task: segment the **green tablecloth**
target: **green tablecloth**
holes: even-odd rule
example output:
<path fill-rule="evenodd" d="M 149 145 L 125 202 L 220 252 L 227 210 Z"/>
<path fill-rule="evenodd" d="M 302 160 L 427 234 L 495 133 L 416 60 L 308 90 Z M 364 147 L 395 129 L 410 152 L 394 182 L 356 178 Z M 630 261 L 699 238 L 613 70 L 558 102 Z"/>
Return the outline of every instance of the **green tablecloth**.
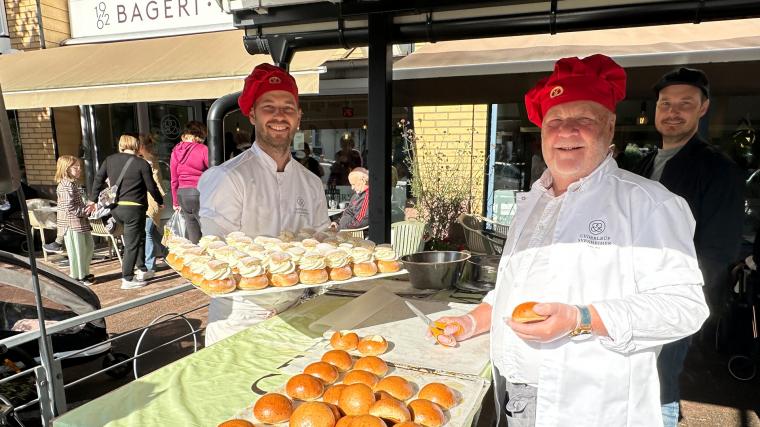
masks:
<path fill-rule="evenodd" d="M 323 295 L 218 343 L 166 366 L 65 414 L 53 421 L 54 427 L 113 426 L 185 426 L 210 427 L 228 419 L 242 408 L 251 404 L 256 396 L 251 390 L 252 382 L 266 375 L 278 373 L 277 367 L 308 349 L 321 335 L 307 329 L 309 324 L 348 302 L 350 298 L 341 298 Z M 287 376 L 278 375 L 259 382 L 259 386 L 266 390 L 275 389 L 287 380 Z"/>

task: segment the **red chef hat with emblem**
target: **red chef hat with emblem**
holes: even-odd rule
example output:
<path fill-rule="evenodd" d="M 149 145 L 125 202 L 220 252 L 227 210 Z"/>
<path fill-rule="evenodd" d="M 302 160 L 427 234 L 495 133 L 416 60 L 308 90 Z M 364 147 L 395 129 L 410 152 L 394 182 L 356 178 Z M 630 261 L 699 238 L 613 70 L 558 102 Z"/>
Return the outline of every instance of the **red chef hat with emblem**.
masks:
<path fill-rule="evenodd" d="M 525 103 L 529 120 L 540 127 L 547 111 L 554 106 L 568 102 L 585 100 L 597 102 L 614 113 L 616 104 L 625 97 L 626 89 L 626 75 L 625 70 L 606 55 L 596 54 L 582 59 L 576 57 L 562 58 L 555 63 L 554 71 L 550 76 L 539 81 L 525 96 Z"/>
<path fill-rule="evenodd" d="M 238 99 L 238 104 L 242 113 L 248 115 L 256 100 L 264 93 L 275 90 L 280 90 L 290 92 L 298 103 L 298 90 L 296 82 L 292 75 L 277 66 L 265 63 L 256 66 L 248 77 L 246 77 L 244 87 L 242 92 Z"/>

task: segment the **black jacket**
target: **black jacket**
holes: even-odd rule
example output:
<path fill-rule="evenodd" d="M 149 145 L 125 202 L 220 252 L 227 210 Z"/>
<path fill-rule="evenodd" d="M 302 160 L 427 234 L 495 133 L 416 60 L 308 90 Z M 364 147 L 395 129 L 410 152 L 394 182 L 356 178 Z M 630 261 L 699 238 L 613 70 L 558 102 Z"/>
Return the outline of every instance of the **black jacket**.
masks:
<path fill-rule="evenodd" d="M 369 196 L 369 191 L 368 189 L 360 193 L 353 194 L 349 201 L 348 205 L 343 212 L 339 222 L 339 227 L 341 230 L 362 228 L 368 226 L 369 222 L 368 208 Z"/>
<path fill-rule="evenodd" d="M 123 167 L 129 158 L 134 158 L 126 172 L 119 188 L 118 201 L 128 201 L 138 203 L 147 209 L 148 205 L 147 195 L 148 191 L 159 205 L 163 204 L 163 199 L 152 176 L 152 171 L 149 163 L 143 159 L 129 153 L 119 153 L 108 156 L 99 169 L 95 177 L 90 198 L 93 202 L 97 200 L 99 192 L 105 188 L 105 178 L 109 179 L 110 185 L 115 185 Z"/>
<path fill-rule="evenodd" d="M 725 288 L 728 284 L 723 281 L 727 276 L 730 265 L 738 260 L 740 250 L 744 207 L 744 173 L 735 163 L 713 146 L 695 135 L 677 154 L 666 163 L 660 181 L 670 191 L 684 198 L 689 205 L 696 222 L 694 243 L 707 288 Z M 656 151 L 645 156 L 637 166 L 632 168 L 633 172 L 648 178 L 652 173 Z M 719 301 L 710 301 L 712 289 L 706 289 L 709 303 L 715 304 Z"/>

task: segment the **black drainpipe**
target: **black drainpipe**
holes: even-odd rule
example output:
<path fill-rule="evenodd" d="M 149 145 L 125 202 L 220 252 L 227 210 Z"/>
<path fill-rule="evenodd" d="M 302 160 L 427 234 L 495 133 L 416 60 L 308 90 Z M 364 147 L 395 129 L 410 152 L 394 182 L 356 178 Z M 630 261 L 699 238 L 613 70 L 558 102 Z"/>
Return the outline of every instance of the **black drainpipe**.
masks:
<path fill-rule="evenodd" d="M 241 92 L 236 92 L 218 98 L 211 106 L 208 112 L 207 120 L 208 136 L 207 141 L 209 152 L 209 162 L 210 166 L 217 166 L 224 162 L 224 119 L 227 114 L 239 108 L 237 104 L 237 100 Z"/>

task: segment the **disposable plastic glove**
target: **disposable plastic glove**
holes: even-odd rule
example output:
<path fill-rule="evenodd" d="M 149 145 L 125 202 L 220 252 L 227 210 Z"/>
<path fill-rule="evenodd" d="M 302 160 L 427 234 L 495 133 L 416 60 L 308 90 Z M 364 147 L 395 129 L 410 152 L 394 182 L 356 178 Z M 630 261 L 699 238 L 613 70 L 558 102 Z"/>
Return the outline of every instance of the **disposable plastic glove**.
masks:
<path fill-rule="evenodd" d="M 546 320 L 530 323 L 521 323 L 515 322 L 510 318 L 505 319 L 507 323 L 520 338 L 527 341 L 533 341 L 545 343 L 554 341 L 568 335 L 572 331 L 578 327 L 580 318 L 579 310 L 576 306 L 559 303 L 541 303 L 534 306 L 533 310 L 538 314 L 544 316 L 549 316 Z"/>
<path fill-rule="evenodd" d="M 433 324 L 443 325 L 443 332 L 435 337 L 437 342 L 443 345 L 450 346 L 455 346 L 457 342 L 465 340 L 473 336 L 476 329 L 476 321 L 472 315 L 467 314 L 462 316 L 447 316 L 437 319 Z M 432 337 L 433 335 L 429 327 L 427 330 L 427 336 Z"/>

